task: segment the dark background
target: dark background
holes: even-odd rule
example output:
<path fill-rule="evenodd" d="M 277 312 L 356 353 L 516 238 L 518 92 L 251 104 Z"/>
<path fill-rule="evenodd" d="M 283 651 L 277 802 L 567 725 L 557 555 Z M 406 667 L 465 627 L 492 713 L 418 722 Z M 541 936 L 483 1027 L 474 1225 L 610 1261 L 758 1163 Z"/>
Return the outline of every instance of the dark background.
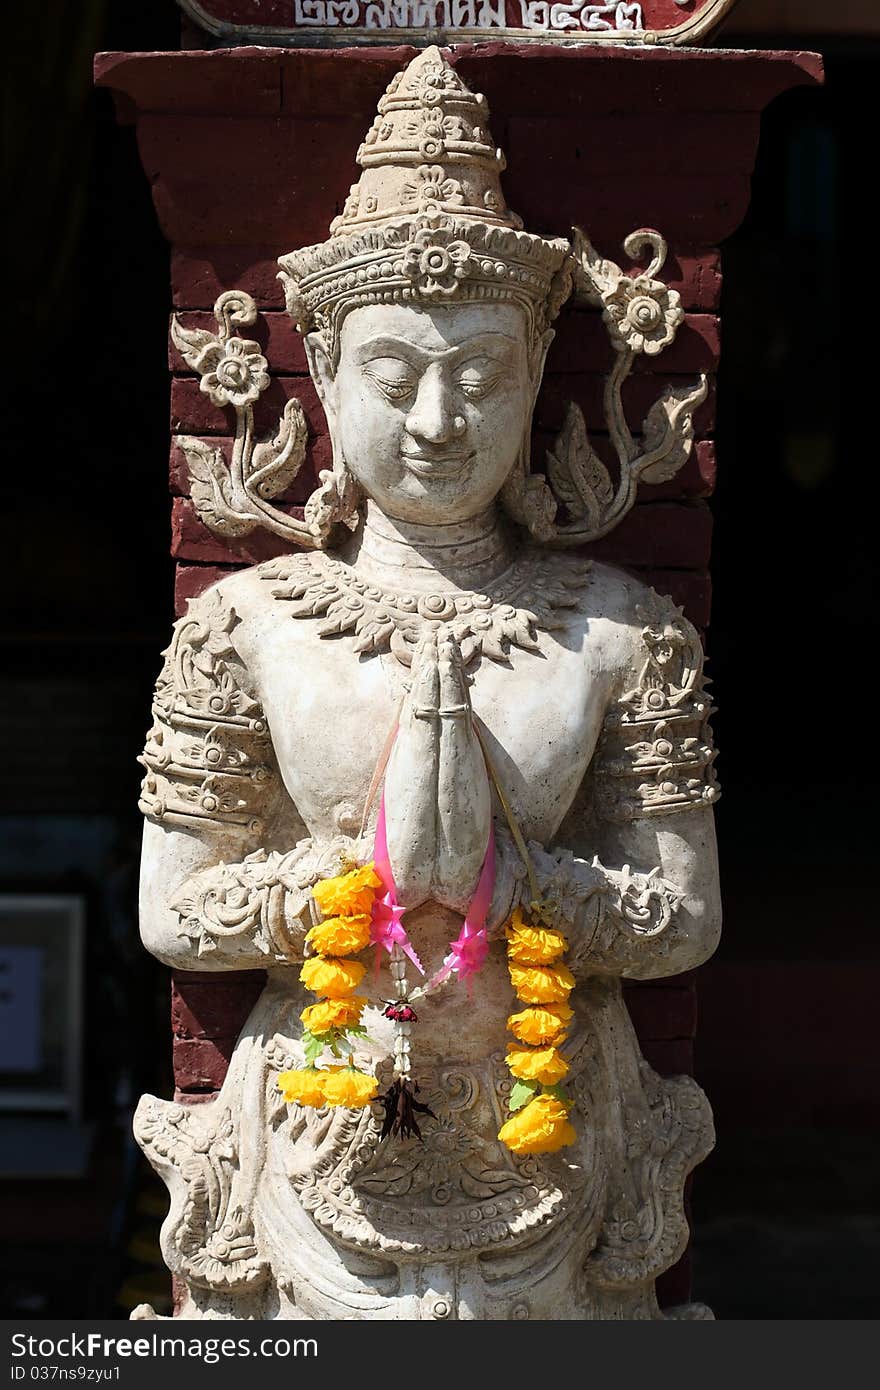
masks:
<path fill-rule="evenodd" d="M 697 1073 L 715 1107 L 720 1142 L 694 1185 L 695 1293 L 723 1317 L 851 1318 L 869 1316 L 880 1229 L 869 1198 L 880 1086 L 872 1002 L 880 977 L 872 904 L 874 679 L 872 671 L 877 498 L 874 402 L 865 365 L 872 360 L 877 302 L 869 226 L 879 44 L 867 36 L 737 31 L 735 12 L 718 41 L 730 47 L 809 47 L 825 54 L 826 86 L 789 92 L 766 111 L 748 218 L 725 246 L 713 576 L 715 597 L 709 641 L 723 797 L 717 809 L 727 924 L 719 954 L 701 973 Z M 86 1111 L 95 1133 L 90 1171 L 81 1182 L 7 1181 L 1 1200 L 8 1254 L 1 1295 L 7 1317 L 124 1315 L 141 1298 L 160 1302 L 166 1285 L 155 1241 L 165 1197 L 128 1138 L 132 1104 L 142 1089 L 171 1094 L 167 974 L 138 946 L 135 897 L 140 826 L 136 797 L 150 695 L 173 616 L 166 479 L 168 263 L 130 127 L 117 127 L 108 93 L 91 91 L 91 57 L 96 50 L 178 47 L 179 12 L 171 0 L 21 6 L 6 23 L 9 222 L 6 341 L 6 579 L 0 628 L 8 674 L 3 684 L 0 891 L 83 892 L 88 905 Z"/>

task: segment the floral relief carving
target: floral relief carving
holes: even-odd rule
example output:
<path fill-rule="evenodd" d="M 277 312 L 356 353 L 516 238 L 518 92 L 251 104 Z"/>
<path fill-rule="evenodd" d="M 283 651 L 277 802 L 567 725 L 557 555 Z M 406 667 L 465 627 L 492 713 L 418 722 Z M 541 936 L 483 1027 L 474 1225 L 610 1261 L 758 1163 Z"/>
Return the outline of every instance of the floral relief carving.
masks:
<path fill-rule="evenodd" d="M 302 939 L 311 924 L 309 889 L 316 876 L 310 869 L 309 854 L 310 842 L 305 841 L 286 854 L 257 850 L 236 864 L 219 864 L 191 877 L 168 905 L 180 918 L 179 935 L 193 941 L 199 958 L 216 951 L 221 941 L 228 946 L 232 938 L 243 939 L 264 955 L 288 961 L 302 951 Z"/>
<path fill-rule="evenodd" d="M 411 244 L 407 247 L 403 260 L 403 272 L 419 286 L 420 292 L 427 297 L 454 295 L 458 282 L 467 276 L 471 250 L 465 241 L 453 239 L 453 234 L 449 227 L 441 223 L 424 227 L 417 232 Z"/>
<path fill-rule="evenodd" d="M 616 351 L 627 351 L 656 355 L 673 341 L 677 329 L 685 317 L 678 293 L 648 276 L 627 277 L 622 274 L 615 287 L 603 297 L 603 320 L 607 325 L 612 344 Z"/>
<path fill-rule="evenodd" d="M 620 1287 L 653 1279 L 683 1254 L 689 1235 L 688 1221 L 677 1195 L 689 1170 L 709 1154 L 714 1144 L 712 1117 L 706 1098 L 692 1078 L 682 1076 L 661 1081 L 644 1061 L 638 1070 L 647 1108 L 629 1117 L 627 1153 L 633 1188 L 609 1193 L 609 1211 L 596 1247 L 586 1261 L 584 1272 L 587 1283 Z"/>
<path fill-rule="evenodd" d="M 200 1108 L 171 1104 L 146 1095 L 137 1109 L 134 1128 L 139 1143 L 160 1171 L 173 1176 L 178 1195 L 162 1233 L 162 1249 L 170 1269 L 195 1285 L 224 1292 L 253 1290 L 265 1282 L 269 1271 L 267 1263 L 258 1253 L 251 1212 L 233 1203 L 233 1193 L 238 1165 L 237 1122 L 227 1109 L 219 1115 L 198 1113 Z"/>
<path fill-rule="evenodd" d="M 548 926 L 564 930 L 567 924 L 578 923 L 574 943 L 567 958 L 574 975 L 588 980 L 599 968 L 635 974 L 647 955 L 652 959 L 668 955 L 675 947 L 678 934 L 677 914 L 684 897 L 679 887 L 664 877 L 657 866 L 646 872 L 634 871 L 628 863 L 618 870 L 605 867 L 596 856 L 589 862 L 563 850 L 548 853 L 535 843 L 530 849 Z M 520 902 L 526 907 L 530 889 L 523 885 L 519 889 Z"/>
<path fill-rule="evenodd" d="M 255 301 L 246 293 L 232 290 L 219 297 L 214 307 L 218 333 L 184 328 L 174 316 L 170 336 L 189 367 L 201 373 L 200 388 L 217 407 L 233 407 L 236 419 L 232 457 L 228 467 L 220 449 L 188 435 L 175 438 L 187 461 L 193 503 L 201 520 L 218 534 L 231 538 L 246 535 L 260 525 L 301 544 L 317 544 L 312 527 L 271 506 L 268 501 L 289 487 L 305 462 L 307 429 L 303 407 L 294 397 L 286 405 L 274 440 L 258 443 L 254 437 L 253 406 L 269 384 L 268 365 L 258 342 L 233 335 L 233 326 L 254 324 L 257 314 Z"/>
<path fill-rule="evenodd" d="M 393 1140 L 380 1149 L 378 1116 L 369 1112 L 308 1111 L 296 1106 L 290 1122 L 306 1147 L 308 1162 L 298 1166 L 295 1149 L 288 1169 L 302 1204 L 317 1223 L 356 1247 L 389 1254 L 462 1252 L 492 1247 L 502 1242 L 508 1250 L 532 1238 L 530 1233 L 562 1215 L 589 1177 L 585 1168 L 571 1172 L 560 1166 L 551 1180 L 532 1159 L 516 1159 L 495 1142 L 483 1138 L 467 1117 L 493 1101 L 502 1070 L 500 1057 L 495 1059 L 492 1080 L 474 1070 L 427 1075 L 426 1093 L 437 1118 L 424 1120 L 424 1146 Z M 283 1058 L 290 1061 L 294 1054 L 288 1049 Z"/>
<path fill-rule="evenodd" d="M 222 344 L 218 343 L 213 368 L 202 376 L 199 388 L 208 395 L 214 404 L 220 407 L 230 405 L 241 408 L 254 403 L 269 384 L 268 364 L 257 342 L 238 338 L 231 338 Z"/>
<path fill-rule="evenodd" d="M 546 457 L 546 476 L 525 477 L 520 488 L 522 518 L 540 538 L 563 546 L 602 538 L 618 524 L 634 504 L 639 483 L 657 484 L 672 478 L 688 459 L 692 445 L 694 412 L 707 393 L 705 376 L 692 386 L 666 388 L 643 420 L 640 441 L 633 436 L 623 409 L 622 388 L 638 354 L 657 355 L 672 342 L 684 317 L 678 294 L 655 278 L 667 255 L 664 239 L 650 229 L 633 233 L 624 243 L 627 253 L 637 257 L 647 246 L 653 253 L 647 273 L 630 276 L 597 254 L 584 234 L 576 229 L 573 247 L 576 298 L 600 307 L 616 358 L 605 384 L 605 424 L 618 456 L 620 475 L 616 486 L 590 443 L 581 408 L 570 403 L 560 435 Z M 229 469 L 219 450 L 192 437 L 179 436 L 177 441 L 187 458 L 194 504 L 203 522 L 221 535 L 241 536 L 261 525 L 297 543 L 319 548 L 325 543 L 330 528 L 314 495 L 303 522 L 268 504 L 289 485 L 304 463 L 307 428 L 300 404 L 289 400 L 276 437 L 270 444 L 253 442 L 252 405 L 268 384 L 268 365 L 257 342 L 231 336 L 232 324 L 254 322 L 257 309 L 248 295 L 231 291 L 217 300 L 218 336 L 172 324 L 172 337 L 188 363 L 202 373 L 200 388 L 218 405 L 236 409 L 236 437 Z M 383 247 L 399 252 L 396 259 L 354 271 L 355 281 L 373 296 L 386 281 L 429 302 L 452 298 L 464 281 L 473 282 L 474 293 L 497 277 L 537 288 L 541 275 L 508 265 L 510 232 L 489 227 L 475 239 L 475 226 L 442 214 L 466 203 L 461 182 L 444 177 L 443 165 L 422 165 L 401 192 L 401 206 L 417 205 L 418 218 L 409 225 L 393 225 L 380 231 Z M 360 204 L 360 185 L 354 185 L 341 221 L 356 219 Z M 500 205 L 494 188 L 486 187 L 480 198 L 488 212 Z M 306 302 L 291 311 L 305 318 Z M 321 473 L 323 486 L 333 475 Z"/>
<path fill-rule="evenodd" d="M 404 183 L 400 201 L 405 205 L 415 203 L 420 211 L 429 213 L 440 211 L 442 206 L 461 207 L 466 203 L 461 183 L 456 179 L 445 177 L 442 165 L 422 165 L 415 170 L 415 183 Z"/>
<path fill-rule="evenodd" d="M 706 396 L 708 385 L 704 375 L 693 386 L 666 388 L 644 418 L 640 441 L 632 433 L 623 407 L 622 388 L 639 354 L 655 356 L 671 343 L 684 317 L 679 295 L 655 278 L 665 260 L 668 247 L 656 231 L 641 228 L 624 241 L 624 251 L 635 259 L 648 247 L 653 255 L 646 273 L 629 277 L 614 263 L 601 257 L 580 229 L 575 229 L 573 248 L 575 267 L 575 299 L 600 308 L 616 358 L 604 388 L 604 423 L 617 455 L 620 472 L 617 487 L 590 443 L 583 415 L 579 407 L 570 402 L 561 432 L 546 458 L 547 476 L 555 497 L 567 515 L 567 520 L 555 523 L 551 539 L 558 544 L 583 543 L 607 535 L 633 507 L 639 483 L 657 484 L 673 478 L 689 457 L 693 438 L 693 413 Z"/>

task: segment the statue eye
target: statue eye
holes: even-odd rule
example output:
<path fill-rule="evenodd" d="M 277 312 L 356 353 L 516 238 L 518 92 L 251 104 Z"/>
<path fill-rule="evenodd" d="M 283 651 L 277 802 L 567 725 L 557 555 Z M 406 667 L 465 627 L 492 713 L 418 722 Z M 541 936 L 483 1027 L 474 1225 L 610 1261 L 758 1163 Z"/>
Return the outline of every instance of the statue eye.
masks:
<path fill-rule="evenodd" d="M 394 358 L 382 358 L 372 360 L 364 365 L 364 372 L 375 384 L 388 400 L 401 400 L 411 395 L 415 389 L 417 378 L 411 366 L 403 360 Z"/>
<path fill-rule="evenodd" d="M 481 399 L 488 395 L 501 380 L 504 374 L 501 364 L 493 359 L 485 358 L 467 363 L 459 372 L 457 382 L 459 390 L 466 396 L 472 399 Z"/>

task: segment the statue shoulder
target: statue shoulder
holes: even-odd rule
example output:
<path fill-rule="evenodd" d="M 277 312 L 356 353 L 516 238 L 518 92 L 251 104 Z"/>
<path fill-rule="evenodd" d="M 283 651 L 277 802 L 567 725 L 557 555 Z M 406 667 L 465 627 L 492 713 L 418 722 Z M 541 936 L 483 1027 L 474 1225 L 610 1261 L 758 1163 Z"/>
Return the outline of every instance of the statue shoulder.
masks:
<path fill-rule="evenodd" d="M 220 632 L 227 635 L 241 667 L 253 689 L 257 686 L 266 636 L 271 630 L 273 616 L 280 618 L 284 611 L 277 608 L 279 599 L 288 598 L 291 593 L 326 588 L 326 577 L 312 552 L 295 552 L 287 555 L 229 573 L 191 600 L 184 616 L 175 627 L 197 621 L 219 637 Z"/>
<path fill-rule="evenodd" d="M 612 565 L 595 562 L 591 569 L 591 582 L 587 597 L 589 620 L 606 647 L 607 668 L 613 675 L 614 689 L 621 694 L 636 681 L 654 641 L 652 633 L 660 629 L 674 629 L 678 636 L 686 639 L 694 657 L 698 656 L 702 667 L 702 646 L 697 631 L 670 597 L 662 595 L 638 578 Z"/>
<path fill-rule="evenodd" d="M 202 615 L 213 624 L 225 621 L 231 610 L 236 617 L 229 630 L 236 630 L 241 637 L 241 628 L 272 607 L 274 589 L 280 561 L 272 560 L 255 565 L 230 571 L 197 596 L 190 600 L 183 619 L 193 615 Z"/>
<path fill-rule="evenodd" d="M 607 584 L 604 591 L 595 595 L 597 603 L 605 602 L 604 616 L 615 633 L 615 691 L 606 714 L 595 765 L 597 777 L 597 809 L 604 819 L 619 821 L 678 812 L 713 803 L 720 795 L 713 769 L 715 753 L 708 721 L 712 709 L 704 668 L 704 655 L 700 634 L 671 598 L 610 567 L 597 566 L 597 582 Z"/>

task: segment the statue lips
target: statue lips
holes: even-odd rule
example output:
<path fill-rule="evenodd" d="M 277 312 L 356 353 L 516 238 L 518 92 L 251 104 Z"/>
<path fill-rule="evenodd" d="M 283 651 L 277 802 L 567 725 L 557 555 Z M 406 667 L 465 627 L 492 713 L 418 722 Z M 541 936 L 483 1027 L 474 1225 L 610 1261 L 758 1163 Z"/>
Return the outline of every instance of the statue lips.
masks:
<path fill-rule="evenodd" d="M 466 453 L 447 451 L 435 454 L 431 454 L 401 450 L 401 458 L 407 470 L 423 478 L 450 479 L 459 476 L 475 456 L 473 451 Z"/>

